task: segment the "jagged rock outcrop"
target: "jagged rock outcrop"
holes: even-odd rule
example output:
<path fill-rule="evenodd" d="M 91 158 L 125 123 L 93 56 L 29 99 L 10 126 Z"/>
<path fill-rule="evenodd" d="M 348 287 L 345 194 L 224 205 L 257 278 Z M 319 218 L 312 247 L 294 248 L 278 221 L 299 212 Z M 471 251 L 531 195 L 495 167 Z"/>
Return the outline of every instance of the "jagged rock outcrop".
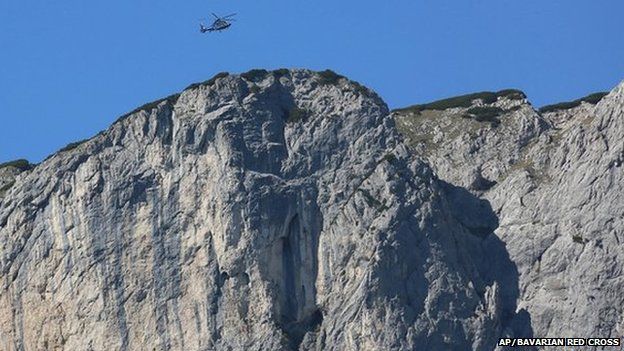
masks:
<path fill-rule="evenodd" d="M 524 94 L 518 91 L 509 90 L 496 93 L 478 93 L 447 99 L 433 105 L 419 105 L 396 111 L 395 116 L 398 126 L 415 153 L 427 160 L 441 178 L 459 186 L 478 192 L 488 190 L 507 173 L 512 165 L 522 158 L 522 149 L 547 128 L 547 122 L 528 103 Z"/>
<path fill-rule="evenodd" d="M 21 159 L 17 160 L 0 164 L 0 202 L 6 193 L 13 185 L 15 183 L 16 177 L 22 173 L 34 168 L 27 160 Z"/>
<path fill-rule="evenodd" d="M 458 118 L 471 106 L 484 105 L 481 99 L 472 99 L 468 107 L 449 108 L 433 112 L 411 108 L 394 112 L 398 125 L 412 145 L 412 150 L 427 159 L 441 178 L 465 187 L 491 205 L 499 221 L 495 234 L 505 243 L 511 259 L 518 268 L 520 292 L 517 311 L 526 310 L 534 336 L 548 337 L 616 337 L 624 335 L 623 286 L 624 249 L 623 242 L 624 196 L 622 163 L 624 159 L 624 82 L 603 98 L 604 94 L 595 94 L 591 104 L 584 99 L 535 112 L 525 100 L 517 100 L 517 109 L 498 112 L 496 124 Z M 514 103 L 502 95 L 487 106 L 508 105 Z M 432 145 L 418 135 L 425 135 L 440 141 Z"/>
<path fill-rule="evenodd" d="M 498 337 L 530 328 L 523 316 L 517 314 L 518 274 L 501 241 L 491 233 L 499 223 L 488 204 L 465 190 L 437 179 L 426 164 L 406 151 L 386 105 L 372 92 L 331 72 L 282 71 L 254 71 L 238 76 L 222 75 L 129 114 L 92 139 L 60 151 L 17 180 L 0 204 L 0 350 L 342 350 L 493 349 Z M 462 207 L 467 206 L 478 219 L 466 214 Z"/>
<path fill-rule="evenodd" d="M 240 75 L 223 74 L 129 113 L 92 139 L 66 147 L 33 168 L 0 174 L 0 180 L 8 185 L 0 202 L 0 350 L 494 350 L 500 336 L 613 336 L 622 334 L 622 190 L 624 84 L 596 105 L 581 103 L 563 111 L 536 112 L 520 91 L 483 93 L 391 112 L 375 93 L 331 72 L 254 70 Z"/>

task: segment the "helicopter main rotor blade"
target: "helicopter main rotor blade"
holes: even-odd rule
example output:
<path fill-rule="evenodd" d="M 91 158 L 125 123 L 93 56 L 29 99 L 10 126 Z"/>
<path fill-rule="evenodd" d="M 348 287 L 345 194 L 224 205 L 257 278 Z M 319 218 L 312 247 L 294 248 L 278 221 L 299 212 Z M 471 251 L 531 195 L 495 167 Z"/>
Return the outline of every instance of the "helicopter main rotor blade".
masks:
<path fill-rule="evenodd" d="M 236 15 L 236 13 L 235 13 L 222 17 L 225 18 L 231 17 Z"/>
<path fill-rule="evenodd" d="M 211 14 L 217 19 L 219 19 L 221 18 L 214 13 Z"/>

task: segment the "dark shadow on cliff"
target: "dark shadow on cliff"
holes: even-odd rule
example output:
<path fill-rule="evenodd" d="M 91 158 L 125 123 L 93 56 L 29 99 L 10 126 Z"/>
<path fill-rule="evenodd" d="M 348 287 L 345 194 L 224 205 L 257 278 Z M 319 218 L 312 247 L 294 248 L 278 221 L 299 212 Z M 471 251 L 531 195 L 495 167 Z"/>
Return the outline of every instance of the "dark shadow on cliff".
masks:
<path fill-rule="evenodd" d="M 317 253 L 319 236 L 322 225 L 322 217 L 318 208 L 314 205 L 309 209 L 314 215 L 306 219 L 303 215 L 301 219 L 299 214 L 295 214 L 289 221 L 286 232 L 286 236 L 281 239 L 282 281 L 280 324 L 287 338 L 289 346 L 294 350 L 298 350 L 306 334 L 310 332 L 314 332 L 323 321 L 323 315 L 316 305 L 316 288 L 315 284 L 318 271 Z"/>
<path fill-rule="evenodd" d="M 316 282 L 318 271 L 318 263 L 317 259 L 320 233 L 323 226 L 323 217 L 315 201 L 317 197 L 316 190 L 310 184 L 281 188 L 277 191 L 266 192 L 261 196 L 248 198 L 250 210 L 247 220 L 252 228 L 271 228 L 270 247 L 260 259 L 260 274 L 269 281 L 274 289 L 272 293 L 272 304 L 276 325 L 282 334 L 282 347 L 288 350 L 299 350 L 300 346 L 307 334 L 311 334 L 308 338 L 313 337 L 324 319 L 322 312 L 317 304 Z M 270 186 L 275 187 L 275 177 L 262 177 L 249 184 L 250 192 L 260 192 L 259 188 L 266 189 Z M 255 239 L 259 245 L 267 245 L 267 237 L 259 234 Z"/>
<path fill-rule="evenodd" d="M 483 299 L 484 288 L 498 282 L 500 290 L 500 301 L 502 308 L 500 332 L 499 337 L 533 337 L 533 330 L 531 324 L 531 317 L 527 311 L 522 309 L 516 313 L 517 301 L 520 294 L 519 285 L 519 275 L 516 264 L 511 260 L 505 244 L 494 232 L 500 223 L 488 200 L 477 197 L 464 188 L 441 181 L 445 193 L 454 218 L 461 224 L 472 237 L 468 241 L 471 245 L 475 254 L 473 258 L 482 282 L 474 287 Z"/>

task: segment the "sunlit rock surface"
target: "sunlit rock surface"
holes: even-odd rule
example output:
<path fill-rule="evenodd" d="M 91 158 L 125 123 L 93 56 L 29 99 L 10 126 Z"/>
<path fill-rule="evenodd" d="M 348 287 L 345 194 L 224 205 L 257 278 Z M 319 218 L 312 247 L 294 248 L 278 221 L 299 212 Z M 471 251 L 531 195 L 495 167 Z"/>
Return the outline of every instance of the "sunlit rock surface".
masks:
<path fill-rule="evenodd" d="M 10 177 L 12 184 L 0 202 L 0 350 L 480 350 L 493 350 L 500 336 L 612 336 L 623 332 L 622 307 L 622 172 L 624 120 L 624 88 L 619 87 L 595 106 L 582 106 L 585 117 L 542 115 L 534 111 L 522 93 L 508 92 L 491 101 L 471 101 L 469 107 L 437 110 L 421 124 L 424 111 L 391 113 L 376 93 L 330 72 L 256 70 L 237 76 L 223 74 L 126 115 L 94 138 L 56 153 L 31 170 Z M 492 105 L 495 109 L 467 109 Z"/>
<path fill-rule="evenodd" d="M 441 179 L 463 186 L 490 204 L 500 223 L 494 234 L 503 241 L 519 275 L 518 313 L 526 310 L 533 335 L 543 337 L 619 337 L 624 335 L 623 307 L 624 303 L 624 174 L 622 166 L 624 159 L 624 82 L 594 105 L 584 102 L 578 106 L 542 113 L 533 110 L 526 101 L 517 100 L 519 109 L 504 111 L 497 116 L 498 125 L 458 117 L 466 108 L 447 109 L 443 111 L 425 111 L 403 110 L 395 112 L 397 123 L 414 151 L 429 162 Z M 417 138 L 420 132 L 440 141 L 431 145 Z M 512 104 L 504 96 L 491 105 Z M 476 99 L 472 105 L 481 105 L 482 101 Z"/>

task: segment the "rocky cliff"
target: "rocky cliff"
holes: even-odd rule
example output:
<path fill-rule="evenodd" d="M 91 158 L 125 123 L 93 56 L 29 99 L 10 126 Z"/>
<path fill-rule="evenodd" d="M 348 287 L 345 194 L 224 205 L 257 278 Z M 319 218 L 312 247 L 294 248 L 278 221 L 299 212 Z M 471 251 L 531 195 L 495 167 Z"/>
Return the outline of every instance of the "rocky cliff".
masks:
<path fill-rule="evenodd" d="M 20 174 L 29 170 L 35 166 L 30 164 L 27 160 L 21 159 L 13 161 L 0 164 L 0 199 L 4 196 L 7 191 L 12 187 L 15 182 L 15 178 Z"/>
<path fill-rule="evenodd" d="M 499 221 L 495 235 L 505 243 L 506 250 L 518 271 L 519 290 L 518 309 L 526 311 L 533 335 L 548 337 L 621 337 L 624 333 L 624 274 L 624 173 L 622 167 L 624 155 L 624 82 L 608 94 L 591 95 L 598 98 L 551 106 L 536 112 L 522 95 L 499 94 L 494 98 L 478 94 L 469 97 L 463 107 L 455 101 L 452 107 L 437 110 L 426 106 L 416 106 L 394 112 L 398 125 L 415 152 L 431 164 L 440 178 L 467 188 L 472 193 L 490 204 Z M 484 121 L 474 117 L 474 111 L 491 112 Z"/>
<path fill-rule="evenodd" d="M 374 92 L 331 72 L 255 70 L 238 76 L 223 74 L 133 111 L 90 140 L 64 149 L 33 168 L 0 174 L 5 194 L 0 199 L 0 350 L 403 350 L 420 349 L 493 350 L 500 336 L 613 336 L 622 334 L 622 218 L 622 174 L 624 118 L 624 86 L 620 86 L 594 106 L 586 102 L 567 110 L 539 114 L 519 91 L 504 91 L 391 112 Z"/>

